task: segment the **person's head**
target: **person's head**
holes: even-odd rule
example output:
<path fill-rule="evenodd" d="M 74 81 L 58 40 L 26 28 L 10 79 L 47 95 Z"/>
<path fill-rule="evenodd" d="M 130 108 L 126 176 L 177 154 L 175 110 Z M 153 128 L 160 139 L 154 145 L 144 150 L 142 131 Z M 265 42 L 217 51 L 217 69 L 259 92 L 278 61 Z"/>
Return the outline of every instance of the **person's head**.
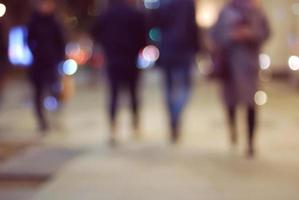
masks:
<path fill-rule="evenodd" d="M 37 11 L 41 13 L 41 14 L 48 15 L 52 14 L 54 13 L 56 8 L 56 4 L 54 0 L 38 0 L 37 7 Z"/>

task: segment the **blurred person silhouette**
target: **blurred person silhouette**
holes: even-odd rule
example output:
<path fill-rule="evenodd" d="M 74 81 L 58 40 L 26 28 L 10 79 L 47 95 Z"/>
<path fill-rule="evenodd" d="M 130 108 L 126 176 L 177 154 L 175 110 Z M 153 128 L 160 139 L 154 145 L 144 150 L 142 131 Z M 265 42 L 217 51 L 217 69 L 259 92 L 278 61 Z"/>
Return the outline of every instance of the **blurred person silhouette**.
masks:
<path fill-rule="evenodd" d="M 110 141 L 112 145 L 116 143 L 116 122 L 120 92 L 127 92 L 130 97 L 131 109 L 133 120 L 133 125 L 135 133 L 135 136 L 139 136 L 138 130 L 139 126 L 139 108 L 138 91 L 140 75 L 140 72 L 136 65 L 139 52 L 146 44 L 146 28 L 144 15 L 134 7 L 135 1 L 133 0 L 111 0 L 107 10 L 99 16 L 92 30 L 96 43 L 102 45 L 107 61 L 107 74 L 110 97 L 109 113 L 111 133 L 110 136 Z"/>
<path fill-rule="evenodd" d="M 221 81 L 223 93 L 223 98 L 225 103 L 231 137 L 231 142 L 234 146 L 237 142 L 236 111 L 239 104 L 246 106 L 247 111 L 248 141 L 248 148 L 247 155 L 250 157 L 254 156 L 254 140 L 256 125 L 256 107 L 254 97 L 258 89 L 259 77 L 259 54 L 262 46 L 270 35 L 269 25 L 265 15 L 260 7 L 260 3 L 256 0 L 231 0 L 223 9 L 220 14 L 217 22 L 211 31 L 211 36 L 214 43 L 214 48 L 213 50 L 216 75 Z"/>
<path fill-rule="evenodd" d="M 7 44 L 8 46 L 7 40 L 6 33 L 4 29 L 4 25 L 2 21 L 0 21 L 0 105 L 1 107 L 2 99 L 2 94 L 5 82 L 5 80 L 7 76 L 7 70 L 8 58 L 7 51 L 8 51 Z"/>
<path fill-rule="evenodd" d="M 196 23 L 195 8 L 194 0 L 166 0 L 161 2 L 161 6 L 157 11 L 153 13 L 153 22 L 151 25 L 160 29 L 162 39 L 159 45 L 160 55 L 158 63 L 161 67 L 163 72 L 165 81 L 166 101 L 169 113 L 171 133 L 171 140 L 174 144 L 179 140 L 181 123 L 181 116 L 190 96 L 192 83 L 191 77 L 192 71 L 192 64 L 194 63 L 196 54 L 200 49 L 200 32 Z"/>
<path fill-rule="evenodd" d="M 47 131 L 49 128 L 49 124 L 46 117 L 44 102 L 46 95 L 50 94 L 54 98 L 55 104 L 59 102 L 60 88 L 61 90 L 60 82 L 60 78 L 58 66 L 61 61 L 65 58 L 65 44 L 63 31 L 61 26 L 55 16 L 56 4 L 55 0 L 36 0 L 36 8 L 32 15 L 28 25 L 28 44 L 33 56 L 33 63 L 30 69 L 29 75 L 32 83 L 32 87 L 34 94 L 34 107 L 39 126 L 40 131 Z"/>

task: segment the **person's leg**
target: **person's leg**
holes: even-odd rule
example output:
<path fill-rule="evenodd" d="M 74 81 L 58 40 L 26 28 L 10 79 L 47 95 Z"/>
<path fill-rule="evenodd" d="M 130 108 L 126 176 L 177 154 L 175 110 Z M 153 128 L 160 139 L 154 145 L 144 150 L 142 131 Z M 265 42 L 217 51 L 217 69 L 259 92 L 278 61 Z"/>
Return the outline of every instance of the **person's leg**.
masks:
<path fill-rule="evenodd" d="M 174 144 L 177 140 L 178 132 L 178 127 L 175 114 L 175 95 L 174 77 L 174 73 L 173 69 L 170 69 L 168 68 L 164 70 L 165 88 L 165 92 L 167 108 L 168 110 L 170 123 L 171 133 L 171 140 Z"/>
<path fill-rule="evenodd" d="M 174 68 L 171 75 L 171 116 L 172 138 L 175 143 L 179 138 L 179 132 L 181 120 L 181 116 L 190 96 L 191 90 L 191 74 L 190 69 L 186 67 L 186 68 L 180 67 L 182 68 Z"/>
<path fill-rule="evenodd" d="M 38 120 L 39 128 L 41 131 L 45 131 L 49 128 L 46 120 L 44 107 L 43 102 L 44 101 L 45 85 L 42 81 L 34 81 L 32 82 L 33 88 L 33 92 L 34 108 L 37 119 Z"/>
<path fill-rule="evenodd" d="M 131 111 L 133 118 L 133 126 L 136 133 L 138 133 L 140 119 L 139 121 L 139 90 L 138 92 L 139 86 L 139 74 L 136 73 L 135 75 L 131 77 L 128 81 L 128 88 L 130 97 L 131 107 Z"/>
<path fill-rule="evenodd" d="M 55 98 L 57 102 L 57 106 L 56 111 L 59 111 L 60 107 L 61 109 L 62 103 L 61 99 L 62 87 L 63 87 L 62 84 L 62 79 L 61 81 L 60 77 L 56 77 L 55 79 L 51 80 L 48 84 L 50 95 L 54 97 Z"/>
<path fill-rule="evenodd" d="M 254 140 L 256 124 L 256 110 L 255 106 L 248 106 L 247 111 L 247 115 L 248 133 L 248 156 L 252 157 L 253 155 L 254 157 Z"/>
<path fill-rule="evenodd" d="M 52 127 L 60 131 L 64 131 L 65 129 L 63 106 L 62 93 L 62 87 L 63 87 L 62 83 L 62 79 L 58 76 L 48 82 L 47 89 L 51 98 L 51 123 Z"/>
<path fill-rule="evenodd" d="M 232 145 L 236 145 L 237 141 L 237 135 L 236 118 L 236 110 L 237 112 L 236 106 L 229 105 L 226 109 L 228 122 L 230 134 L 230 140 Z"/>
<path fill-rule="evenodd" d="M 223 99 L 225 107 L 226 116 L 229 130 L 230 137 L 230 141 L 233 146 L 235 146 L 237 143 L 237 108 L 239 100 L 239 97 L 236 86 L 237 85 L 234 79 L 229 79 L 221 82 L 222 84 Z"/>
<path fill-rule="evenodd" d="M 109 102 L 109 107 L 110 133 L 111 131 L 110 140 L 111 144 L 114 145 L 116 141 L 115 142 L 116 132 L 116 120 L 118 107 L 119 89 L 120 86 L 118 78 L 114 73 L 110 72 L 108 72 L 108 79 L 110 97 Z"/>

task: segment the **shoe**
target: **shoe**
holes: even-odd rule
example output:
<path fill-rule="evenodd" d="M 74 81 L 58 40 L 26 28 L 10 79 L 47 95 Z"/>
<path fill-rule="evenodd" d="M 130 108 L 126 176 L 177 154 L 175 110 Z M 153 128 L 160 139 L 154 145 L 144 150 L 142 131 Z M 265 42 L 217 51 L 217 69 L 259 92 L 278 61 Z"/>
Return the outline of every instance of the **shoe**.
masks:
<path fill-rule="evenodd" d="M 115 137 L 111 136 L 109 139 L 109 145 L 111 148 L 115 148 L 117 145 L 117 141 Z"/>
<path fill-rule="evenodd" d="M 253 159 L 255 156 L 255 152 L 253 148 L 251 146 L 247 151 L 247 158 L 249 159 Z"/>
<path fill-rule="evenodd" d="M 171 133 L 171 143 L 174 144 L 178 144 L 179 140 L 179 135 L 180 137 L 179 131 L 178 133 L 177 129 L 173 129 Z"/>

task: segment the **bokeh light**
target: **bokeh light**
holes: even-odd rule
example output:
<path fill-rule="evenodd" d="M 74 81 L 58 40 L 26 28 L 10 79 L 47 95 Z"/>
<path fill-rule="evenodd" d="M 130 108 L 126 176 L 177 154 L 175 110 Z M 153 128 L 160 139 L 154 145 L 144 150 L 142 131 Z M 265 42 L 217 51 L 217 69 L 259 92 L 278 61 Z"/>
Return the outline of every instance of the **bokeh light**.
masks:
<path fill-rule="evenodd" d="M 3 17 L 5 15 L 6 11 L 6 6 L 4 4 L 0 3 L 0 17 Z"/>
<path fill-rule="evenodd" d="M 218 16 L 218 11 L 216 7 L 213 3 L 207 1 L 207 2 L 198 3 L 197 6 L 197 13 L 196 17 L 197 23 L 198 25 L 204 27 L 204 28 L 208 28 L 212 26 L 217 20 Z"/>
<path fill-rule="evenodd" d="M 156 42 L 160 42 L 162 38 L 160 29 L 156 28 L 151 28 L 153 29 L 150 29 L 149 33 L 149 37 L 152 41 Z"/>
<path fill-rule="evenodd" d="M 8 50 L 8 54 L 10 63 L 17 66 L 25 67 L 31 65 L 33 61 L 33 56 L 26 42 L 27 34 L 27 30 L 26 28 L 21 26 L 16 26 L 18 27 L 13 27 L 9 32 L 9 37 L 8 41 L 9 45 Z"/>
<path fill-rule="evenodd" d="M 268 100 L 268 96 L 266 92 L 259 90 L 261 91 L 256 92 L 255 97 L 255 103 L 260 106 L 262 106 L 266 104 Z"/>
<path fill-rule="evenodd" d="M 73 75 L 77 72 L 78 68 L 78 65 L 76 61 L 72 59 L 69 59 L 65 61 L 62 66 L 62 70 L 65 75 L 69 75 L 69 76 Z"/>
<path fill-rule="evenodd" d="M 86 37 L 79 39 L 79 41 L 75 42 L 71 42 L 66 45 L 65 51 L 67 58 L 75 60 L 79 65 L 83 65 L 87 63 L 92 56 L 93 52 L 93 42 L 88 38 L 84 38 Z"/>
<path fill-rule="evenodd" d="M 142 52 L 144 59 L 145 59 L 152 62 L 156 62 L 158 59 L 160 55 L 159 49 L 155 46 L 154 45 L 150 45 L 146 47 L 145 47 Z"/>
<path fill-rule="evenodd" d="M 159 50 L 156 46 L 152 45 L 150 45 L 146 47 L 140 52 L 138 59 L 138 63 L 137 64 L 138 68 L 143 69 L 145 69 L 150 68 L 154 66 L 156 61 L 159 59 L 160 54 Z"/>
<path fill-rule="evenodd" d="M 271 64 L 271 59 L 269 55 L 265 54 L 260 54 L 259 58 L 260 66 L 262 70 L 266 70 L 270 68 Z"/>
<path fill-rule="evenodd" d="M 160 0 L 144 0 L 144 5 L 146 9 L 158 9 L 160 6 Z"/>
<path fill-rule="evenodd" d="M 44 101 L 44 106 L 47 110 L 52 111 L 56 111 L 58 108 L 58 102 L 56 98 L 52 96 L 49 96 L 45 98 Z"/>
<path fill-rule="evenodd" d="M 291 56 L 288 61 L 289 66 L 291 70 L 295 71 L 299 70 L 299 57 L 297 56 Z"/>
<path fill-rule="evenodd" d="M 299 15 L 299 2 L 296 2 L 292 4 L 292 10 L 294 15 Z"/>

